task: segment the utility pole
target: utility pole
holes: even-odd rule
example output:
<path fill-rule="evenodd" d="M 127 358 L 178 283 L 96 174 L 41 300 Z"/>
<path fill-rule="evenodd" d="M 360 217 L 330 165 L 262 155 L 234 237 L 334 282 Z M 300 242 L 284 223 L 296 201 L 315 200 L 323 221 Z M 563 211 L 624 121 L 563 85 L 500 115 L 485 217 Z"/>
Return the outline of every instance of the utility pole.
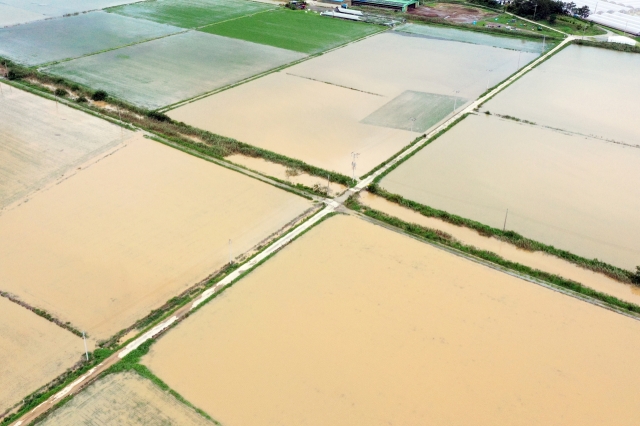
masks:
<path fill-rule="evenodd" d="M 460 90 L 455 90 L 454 92 L 456 95 L 454 98 L 454 104 L 453 113 L 455 113 L 457 107 L 457 94 L 459 94 Z"/>
<path fill-rule="evenodd" d="M 488 91 L 489 87 L 490 75 L 490 73 L 487 78 L 487 84 L 486 91 Z M 492 71 L 492 69 L 489 69 L 488 72 L 491 73 Z"/>
<path fill-rule="evenodd" d="M 508 214 L 508 208 L 506 211 L 504 223 L 503 228 L 503 233 L 506 229 L 506 226 Z"/>
<path fill-rule="evenodd" d="M 546 35 L 543 35 L 542 53 L 543 55 L 545 50 L 545 45 Z"/>
<path fill-rule="evenodd" d="M 86 340 L 86 336 L 84 330 L 82 334 L 83 338 L 85 351 L 86 360 L 89 361 L 87 346 Z"/>
<path fill-rule="evenodd" d="M 537 13 L 537 7 L 538 5 L 537 2 L 534 8 L 534 12 L 533 19 L 535 22 L 536 11 Z"/>
<path fill-rule="evenodd" d="M 354 182 L 356 179 L 355 173 L 356 167 L 357 159 L 360 154 L 355 152 L 351 152 L 352 160 L 352 164 L 351 162 L 352 168 L 352 175 Z"/>

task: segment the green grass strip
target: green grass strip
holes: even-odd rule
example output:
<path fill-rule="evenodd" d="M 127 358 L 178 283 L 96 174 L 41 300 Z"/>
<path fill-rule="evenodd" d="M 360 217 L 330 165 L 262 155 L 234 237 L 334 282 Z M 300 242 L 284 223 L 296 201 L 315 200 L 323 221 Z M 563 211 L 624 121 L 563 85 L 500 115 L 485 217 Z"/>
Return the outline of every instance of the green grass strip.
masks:
<path fill-rule="evenodd" d="M 570 280 L 517 263 L 507 260 L 492 252 L 478 249 L 474 247 L 460 243 L 444 233 L 420 225 L 408 223 L 379 211 L 361 204 L 352 196 L 345 205 L 353 210 L 360 212 L 366 216 L 392 226 L 417 237 L 440 244 L 511 270 L 551 284 L 600 301 L 610 306 L 632 314 L 640 314 L 640 306 L 616 298 L 607 294 L 596 291 L 577 282 Z M 514 238 L 521 237 L 508 231 L 501 234 Z M 493 230 L 494 229 L 478 224 L 483 229 Z M 457 218 L 467 223 L 465 219 Z"/>
<path fill-rule="evenodd" d="M 427 217 L 433 217 L 458 226 L 463 226 L 476 231 L 483 236 L 494 237 L 512 244 L 519 248 L 530 251 L 540 251 L 560 258 L 592 271 L 602 273 L 620 282 L 631 283 L 635 277 L 633 273 L 624 269 L 616 267 L 596 259 L 587 259 L 564 250 L 529 239 L 513 231 L 494 228 L 472 220 L 468 219 L 409 200 L 399 195 L 390 193 L 376 184 L 371 184 L 367 190 L 372 193 L 394 203 L 419 213 Z"/>

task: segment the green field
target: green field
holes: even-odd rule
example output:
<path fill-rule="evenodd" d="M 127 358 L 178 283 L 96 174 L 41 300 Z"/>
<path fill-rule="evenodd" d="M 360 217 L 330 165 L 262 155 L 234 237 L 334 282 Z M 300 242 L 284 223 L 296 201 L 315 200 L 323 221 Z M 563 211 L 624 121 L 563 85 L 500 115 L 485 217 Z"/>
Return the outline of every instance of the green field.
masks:
<path fill-rule="evenodd" d="M 299 11 L 293 11 L 286 9 L 281 9 L 208 26 L 200 30 L 210 33 L 244 40 L 311 54 L 321 52 L 373 33 L 380 31 L 383 27 L 357 22 L 352 22 L 321 16 L 313 12 Z"/>
<path fill-rule="evenodd" d="M 276 6 L 245 0 L 156 0 L 142 2 L 111 8 L 108 12 L 136 18 L 144 19 L 185 28 L 194 28 L 269 10 Z"/>

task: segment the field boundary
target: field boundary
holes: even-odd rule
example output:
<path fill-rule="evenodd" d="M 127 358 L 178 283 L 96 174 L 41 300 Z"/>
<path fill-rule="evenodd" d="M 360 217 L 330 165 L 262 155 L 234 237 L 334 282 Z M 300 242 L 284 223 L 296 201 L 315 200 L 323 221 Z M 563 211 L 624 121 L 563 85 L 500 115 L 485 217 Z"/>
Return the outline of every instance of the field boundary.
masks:
<path fill-rule="evenodd" d="M 510 271 L 512 275 L 519 277 L 538 284 L 544 283 L 545 286 L 552 289 L 613 311 L 634 319 L 640 321 L 640 306 L 594 290 L 577 282 L 514 262 L 509 261 L 494 253 L 461 243 L 452 238 L 446 233 L 416 224 L 409 223 L 385 213 L 363 205 L 352 197 L 344 204 L 349 208 L 362 215 L 430 243 L 453 250 L 462 256 L 482 260 L 482 263 L 504 272 Z"/>

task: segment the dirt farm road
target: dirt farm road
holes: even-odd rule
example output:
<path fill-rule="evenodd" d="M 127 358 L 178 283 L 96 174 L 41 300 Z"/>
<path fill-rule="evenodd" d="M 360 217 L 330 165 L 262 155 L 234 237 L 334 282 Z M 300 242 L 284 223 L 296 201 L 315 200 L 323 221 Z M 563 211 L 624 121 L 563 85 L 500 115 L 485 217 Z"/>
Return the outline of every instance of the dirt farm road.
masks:
<path fill-rule="evenodd" d="M 49 410 L 64 398 L 77 393 L 94 380 L 104 371 L 119 361 L 147 341 L 161 334 L 177 321 L 183 318 L 194 309 L 263 261 L 319 222 L 323 218 L 337 210 L 350 196 L 358 193 L 367 187 L 378 176 L 386 171 L 404 158 L 423 147 L 434 135 L 445 129 L 463 115 L 469 113 L 505 88 L 540 63 L 557 52 L 577 37 L 569 36 L 563 40 L 560 44 L 528 65 L 524 67 L 484 96 L 452 115 L 449 119 L 427 134 L 423 140 L 395 157 L 394 159 L 371 175 L 361 181 L 355 186 L 336 198 L 324 200 L 326 206 L 320 211 L 273 243 L 266 249 L 245 263 L 214 286 L 204 292 L 190 303 L 181 308 L 170 317 L 144 333 L 82 376 L 23 416 L 11 425 L 15 426 L 25 426 Z"/>

